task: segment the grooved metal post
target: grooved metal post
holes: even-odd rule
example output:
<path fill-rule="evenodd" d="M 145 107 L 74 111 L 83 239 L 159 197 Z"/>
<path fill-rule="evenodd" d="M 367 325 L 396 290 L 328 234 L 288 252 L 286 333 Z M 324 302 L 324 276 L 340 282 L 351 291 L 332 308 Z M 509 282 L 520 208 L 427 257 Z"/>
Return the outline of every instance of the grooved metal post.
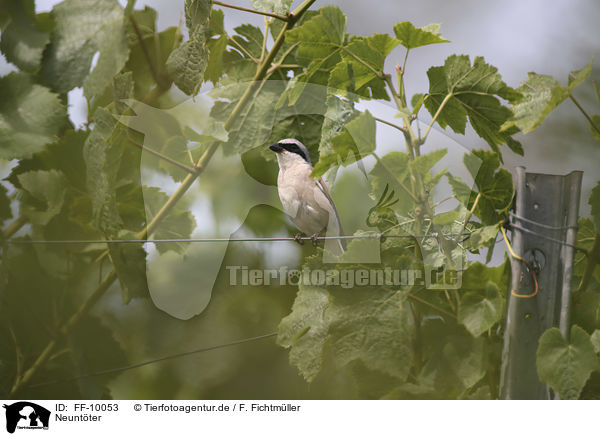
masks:
<path fill-rule="evenodd" d="M 538 379 L 536 364 L 536 354 L 539 338 L 547 328 L 559 327 L 565 338 L 568 333 L 570 306 L 570 291 L 574 254 L 574 248 L 564 244 L 574 245 L 576 241 L 576 232 L 582 176 L 584 172 L 576 171 L 564 176 L 530 173 L 526 173 L 524 167 L 517 167 L 516 172 L 516 209 L 512 220 L 512 245 L 516 254 L 523 257 L 537 269 L 538 294 L 531 298 L 519 298 L 509 293 L 502 359 L 500 394 L 500 399 L 551 399 L 550 389 Z M 522 296 L 534 292 L 534 284 L 530 273 L 522 262 L 511 258 L 512 275 L 511 289 Z"/>

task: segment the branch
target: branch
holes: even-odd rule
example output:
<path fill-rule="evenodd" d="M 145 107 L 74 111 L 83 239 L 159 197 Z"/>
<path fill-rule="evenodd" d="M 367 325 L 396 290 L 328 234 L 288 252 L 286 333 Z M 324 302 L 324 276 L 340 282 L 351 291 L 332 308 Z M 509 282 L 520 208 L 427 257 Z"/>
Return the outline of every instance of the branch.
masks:
<path fill-rule="evenodd" d="M 289 17 L 277 14 L 264 11 L 261 11 L 249 8 L 234 5 L 225 3 L 219 1 L 213 0 L 212 2 L 213 4 L 228 8 L 242 11 L 275 18 L 285 22 L 289 22 Z"/>
<path fill-rule="evenodd" d="M 9 393 L 9 398 L 16 396 L 21 389 L 30 382 L 35 375 L 51 356 L 54 349 L 62 338 L 67 335 L 90 310 L 109 288 L 117 278 L 116 269 L 111 271 L 71 318 L 59 329 L 56 336 L 47 345 L 31 367 L 15 382 Z M 284 41 L 284 35 L 316 0 L 305 0 L 294 12 L 289 14 L 289 19 L 279 35 L 263 63 L 258 67 L 252 83 L 248 87 L 228 118 L 224 126 L 226 130 L 230 128 L 237 117 L 250 100 L 257 85 L 263 79 L 270 65 Z M 196 164 L 194 174 L 188 174 L 177 190 L 162 207 L 145 229 L 136 235 L 138 239 L 146 239 L 160 221 L 165 217 L 203 171 L 220 144 L 216 142 L 211 144 Z"/>
<path fill-rule="evenodd" d="M 468 212 L 463 223 L 461 232 L 459 233 L 464 233 L 467 224 L 473 215 L 476 208 L 482 196 L 481 192 L 479 192 L 476 197 L 471 209 Z"/>
<path fill-rule="evenodd" d="M 423 137 L 422 137 L 420 141 L 424 143 L 434 124 L 443 109 L 450 99 L 451 98 L 452 98 L 454 94 L 452 93 L 448 93 L 440 105 L 434 116 L 428 126 Z"/>
<path fill-rule="evenodd" d="M 193 168 L 177 161 L 161 153 L 129 140 L 130 143 L 141 150 L 149 153 L 173 165 L 178 167 L 183 170 L 189 173 L 194 173 L 196 170 Z"/>
<path fill-rule="evenodd" d="M 387 125 L 399 130 L 404 133 L 406 133 L 406 128 L 398 126 L 399 125 L 394 124 L 383 119 L 377 117 L 373 117 L 375 120 L 379 122 Z"/>
<path fill-rule="evenodd" d="M 381 72 L 377 70 L 364 60 L 349 50 L 344 46 L 340 46 L 341 49 L 352 57 L 360 63 L 367 67 L 370 70 L 380 79 L 383 80 L 385 75 Z"/>
<path fill-rule="evenodd" d="M 4 231 L 3 233 L 3 237 L 4 239 L 8 239 L 14 235 L 16 233 L 27 223 L 27 219 L 22 216 L 19 216 L 16 220 L 11 223 Z"/>
<path fill-rule="evenodd" d="M 596 234 L 594 241 L 594 244 L 588 255 L 587 260 L 586 266 L 580 283 L 577 291 L 582 292 L 586 290 L 592 277 L 594 270 L 598 264 L 600 257 L 600 234 Z"/>
<path fill-rule="evenodd" d="M 599 134 L 600 134 L 600 126 L 597 125 L 594 121 L 587 113 L 580 104 L 575 98 L 572 94 L 569 94 L 570 99 L 572 100 L 577 107 L 587 119 L 590 123 L 594 130 Z"/>
<path fill-rule="evenodd" d="M 130 14 L 129 17 L 131 23 L 137 36 L 141 48 L 152 75 L 157 85 L 161 88 L 165 89 L 170 87 L 170 84 L 165 83 L 162 76 L 160 75 L 151 59 L 149 51 L 146 45 L 142 34 L 137 23 L 132 14 Z"/>

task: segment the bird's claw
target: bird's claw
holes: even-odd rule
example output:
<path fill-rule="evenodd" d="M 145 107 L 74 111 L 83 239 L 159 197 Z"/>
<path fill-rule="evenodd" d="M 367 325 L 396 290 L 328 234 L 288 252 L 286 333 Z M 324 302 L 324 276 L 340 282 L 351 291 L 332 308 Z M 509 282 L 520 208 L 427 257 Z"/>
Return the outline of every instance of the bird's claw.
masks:
<path fill-rule="evenodd" d="M 294 237 L 293 239 L 300 245 L 304 245 L 304 240 L 302 238 L 305 236 L 301 233 L 297 233 Z"/>
<path fill-rule="evenodd" d="M 319 246 L 318 245 L 318 239 L 320 235 L 321 234 L 317 233 L 311 236 L 312 245 L 315 247 Z"/>

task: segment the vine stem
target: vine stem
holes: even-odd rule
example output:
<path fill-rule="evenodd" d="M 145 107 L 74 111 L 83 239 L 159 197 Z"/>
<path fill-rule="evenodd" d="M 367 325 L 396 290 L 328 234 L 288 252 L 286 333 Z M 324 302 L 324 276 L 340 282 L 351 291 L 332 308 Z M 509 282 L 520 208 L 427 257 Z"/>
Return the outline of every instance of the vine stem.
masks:
<path fill-rule="evenodd" d="M 290 18 L 286 16 L 274 13 L 266 12 L 240 6 L 230 4 L 219 1 L 213 0 L 212 3 L 216 5 L 228 8 L 242 11 L 246 12 L 275 18 L 285 22 L 289 22 Z"/>
<path fill-rule="evenodd" d="M 138 148 L 143 151 L 155 156 L 158 158 L 163 160 L 189 173 L 194 173 L 196 168 L 193 168 L 180 162 L 152 149 L 136 143 L 130 140 L 129 142 L 134 146 Z"/>
<path fill-rule="evenodd" d="M 169 88 L 170 84 L 165 83 L 162 77 L 159 73 L 150 56 L 150 54 L 135 18 L 130 13 L 129 17 L 130 21 L 138 39 L 141 48 L 152 75 L 158 87 L 164 89 Z"/>
<path fill-rule="evenodd" d="M 56 335 L 47 345 L 29 369 L 19 378 L 14 383 L 9 393 L 8 398 L 14 398 L 23 387 L 27 385 L 48 360 L 61 339 L 69 333 L 76 324 L 84 317 L 106 292 L 117 278 L 115 267 L 111 271 L 73 315 L 59 329 Z M 286 31 L 292 28 L 296 22 L 316 0 L 305 0 L 294 12 L 290 13 L 285 27 L 281 31 L 263 63 L 259 65 L 252 82 L 248 87 L 224 124 L 226 131 L 230 128 L 243 109 L 252 97 L 254 92 L 266 74 L 277 53 L 283 44 Z M 139 239 L 145 239 L 171 210 L 205 168 L 220 144 L 215 142 L 211 144 L 196 164 L 194 174 L 188 174 L 176 191 L 163 206 L 145 228 L 135 236 Z"/>
<path fill-rule="evenodd" d="M 27 219 L 22 216 L 19 216 L 16 220 L 11 223 L 4 231 L 3 233 L 4 239 L 7 239 L 11 237 L 16 233 L 27 223 Z"/>
<path fill-rule="evenodd" d="M 594 241 L 594 245 L 588 254 L 588 258 L 584 272 L 577 291 L 582 292 L 586 290 L 592 277 L 594 270 L 598 264 L 600 257 L 600 234 L 596 234 Z"/>
<path fill-rule="evenodd" d="M 581 105 L 575 98 L 572 94 L 569 94 L 569 97 L 590 123 L 594 130 L 599 134 L 600 134 L 600 128 L 584 109 Z"/>
<path fill-rule="evenodd" d="M 441 113 L 441 112 L 450 99 L 451 98 L 452 98 L 454 94 L 450 93 L 445 96 L 445 97 L 428 126 L 422 138 L 421 137 L 421 142 L 424 142 L 429 134 L 435 122 Z"/>
<path fill-rule="evenodd" d="M 476 209 L 478 204 L 482 197 L 482 195 L 480 191 L 477 195 L 475 200 L 471 208 L 468 212 L 463 223 L 461 233 L 464 232 L 467 224 L 473 215 Z"/>
<path fill-rule="evenodd" d="M 406 129 L 393 123 L 387 121 L 383 119 L 377 117 L 373 117 L 375 120 L 383 124 L 385 124 L 399 130 L 404 133 L 406 132 Z"/>

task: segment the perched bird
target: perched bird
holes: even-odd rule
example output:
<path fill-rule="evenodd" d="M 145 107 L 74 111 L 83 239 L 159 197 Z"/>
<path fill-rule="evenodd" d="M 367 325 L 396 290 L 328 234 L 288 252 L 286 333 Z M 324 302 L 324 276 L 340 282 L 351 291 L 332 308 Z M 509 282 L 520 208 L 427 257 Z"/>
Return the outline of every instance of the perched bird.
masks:
<path fill-rule="evenodd" d="M 336 207 L 323 178 L 315 179 L 310 176 L 313 169 L 307 148 L 297 139 L 284 139 L 268 147 L 276 153 L 279 167 L 279 172 L 277 181 L 279 195 L 284 211 L 300 231 L 313 237 L 314 242 L 318 236 L 341 236 L 343 233 Z M 345 245 L 341 239 L 325 240 L 325 248 L 337 256 L 345 251 Z"/>

